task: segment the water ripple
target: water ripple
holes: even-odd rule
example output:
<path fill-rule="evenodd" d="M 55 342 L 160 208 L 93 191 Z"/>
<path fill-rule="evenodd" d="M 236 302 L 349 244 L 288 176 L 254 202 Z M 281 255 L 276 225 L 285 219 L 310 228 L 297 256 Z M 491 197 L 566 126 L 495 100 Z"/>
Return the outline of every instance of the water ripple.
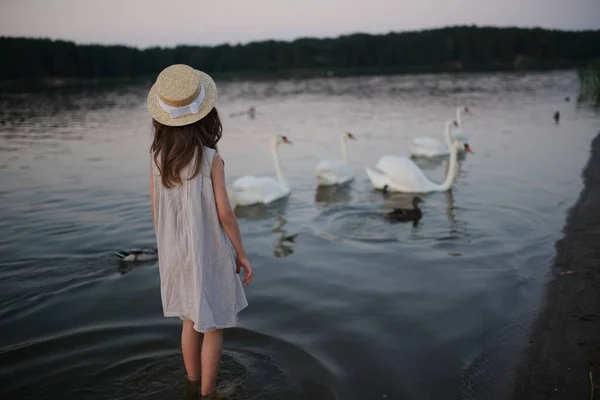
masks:
<path fill-rule="evenodd" d="M 385 220 L 383 213 L 366 208 L 354 207 L 335 207 L 325 211 L 313 220 L 313 228 L 316 234 L 323 237 L 333 239 L 342 239 L 365 242 L 382 243 L 394 242 L 398 240 L 398 229 L 396 225 L 391 224 Z"/>
<path fill-rule="evenodd" d="M 596 112 L 563 100 L 577 89 L 577 74 L 568 71 L 552 73 L 421 75 L 220 83 L 220 111 L 225 129 L 218 148 L 225 158 L 228 181 L 244 175 L 274 175 L 269 143 L 274 132 L 289 135 L 295 144 L 281 150 L 281 162 L 292 192 L 288 200 L 268 206 L 236 209 L 247 251 L 255 271 L 255 282 L 246 289 L 250 306 L 240 316 L 241 328 L 226 332 L 223 382 L 236 390 L 234 398 L 273 399 L 445 398 L 459 390 L 461 372 L 469 378 L 469 390 L 503 378 L 494 365 L 508 362 L 516 352 L 494 337 L 519 337 L 511 321 L 528 321 L 540 298 L 544 280 L 565 215 L 581 187 L 579 175 L 599 126 Z M 180 321 L 162 317 L 157 263 L 138 264 L 123 270 L 111 252 L 122 248 L 155 247 L 148 192 L 148 151 L 151 138 L 150 121 L 144 105 L 149 82 L 142 84 L 52 90 L 42 93 L 0 93 L 0 201 L 0 346 L 2 391 L 11 390 L 6 398 L 89 398 L 93 399 L 182 398 L 185 392 L 183 365 L 179 351 Z M 462 160 L 455 187 L 449 192 L 424 195 L 423 217 L 418 225 L 387 222 L 382 215 L 393 208 L 410 206 L 411 195 L 384 195 L 373 190 L 363 170 L 384 154 L 404 155 L 411 140 L 418 136 L 441 136 L 444 119 L 453 118 L 459 105 L 468 106 L 474 114 L 462 117 L 475 153 Z M 316 188 L 313 167 L 322 159 L 339 159 L 339 133 L 350 130 L 359 139 L 348 148 L 348 158 L 356 173 L 356 180 L 346 187 Z M 424 163 L 426 175 L 439 182 L 445 176 L 446 161 Z M 251 105 L 258 110 L 254 121 L 239 115 Z M 553 124 L 552 113 L 561 110 L 561 125 Z"/>

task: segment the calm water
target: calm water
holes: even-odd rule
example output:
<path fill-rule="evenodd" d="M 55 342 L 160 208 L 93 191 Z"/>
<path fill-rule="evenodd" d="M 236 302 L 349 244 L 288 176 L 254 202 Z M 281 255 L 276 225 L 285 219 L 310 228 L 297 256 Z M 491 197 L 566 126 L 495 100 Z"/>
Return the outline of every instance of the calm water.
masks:
<path fill-rule="evenodd" d="M 549 74 L 382 77 L 258 83 L 232 83 L 220 85 L 220 108 L 226 133 L 220 145 L 230 182 L 243 174 L 273 174 L 268 142 L 274 133 L 287 134 L 295 145 L 281 147 L 282 164 L 293 191 L 290 199 L 268 208 L 254 207 L 237 211 L 256 278 L 246 292 L 251 306 L 240 315 L 240 327 L 227 332 L 223 371 L 225 384 L 238 387 L 236 399 L 411 399 L 500 398 L 510 383 L 511 372 L 540 299 L 566 212 L 581 190 L 580 171 L 587 159 L 589 144 L 600 128 L 600 119 L 589 109 L 564 100 L 565 95 L 574 98 L 578 87 L 574 72 Z M 0 96 L 0 231 L 0 385 L 4 398 L 184 399 L 184 371 L 179 349 L 180 321 L 162 318 L 157 263 L 120 266 L 111 252 L 123 248 L 155 246 L 148 192 L 149 118 L 145 109 L 146 86 L 133 86 L 116 89 L 83 89 Z M 467 105 L 474 114 L 462 118 L 475 152 L 464 160 L 455 186 L 450 192 L 424 195 L 424 216 L 419 225 L 387 223 L 380 214 L 411 199 L 398 194 L 387 198 L 372 190 L 363 169 L 385 154 L 404 155 L 411 137 L 442 134 L 444 120 L 453 117 L 456 105 Z M 321 158 L 339 159 L 339 132 L 349 130 L 359 138 L 347 147 L 358 177 L 350 187 L 337 190 L 315 190 L 314 167 Z M 440 181 L 445 173 L 445 164 L 426 166 L 428 175 Z M 252 105 L 260 112 L 256 119 L 229 116 Z M 551 114 L 560 109 L 562 123 L 556 127 Z"/>

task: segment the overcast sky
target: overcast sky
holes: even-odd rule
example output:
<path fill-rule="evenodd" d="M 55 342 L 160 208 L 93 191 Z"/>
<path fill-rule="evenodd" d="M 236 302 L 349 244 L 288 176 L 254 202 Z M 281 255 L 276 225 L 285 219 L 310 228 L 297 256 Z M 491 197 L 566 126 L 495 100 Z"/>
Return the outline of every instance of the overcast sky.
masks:
<path fill-rule="evenodd" d="M 341 34 L 359 32 L 380 33 L 463 24 L 554 28 L 563 29 L 600 29 L 600 0 L 210 0 L 0 0 L 0 36 L 48 37 L 72 40 L 82 43 L 100 43 L 125 44 L 146 47 L 156 45 L 237 43 L 265 39 L 288 39 L 310 36 L 336 36 Z"/>

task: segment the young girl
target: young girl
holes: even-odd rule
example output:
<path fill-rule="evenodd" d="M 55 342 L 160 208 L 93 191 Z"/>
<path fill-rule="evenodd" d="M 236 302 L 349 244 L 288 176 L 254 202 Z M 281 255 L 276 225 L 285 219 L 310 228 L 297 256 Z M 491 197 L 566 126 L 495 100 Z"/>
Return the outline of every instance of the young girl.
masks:
<path fill-rule="evenodd" d="M 201 394 L 210 398 L 215 392 L 218 369 L 222 348 L 222 329 L 236 326 L 237 314 L 248 305 L 238 275 L 243 268 L 245 286 L 252 281 L 252 269 L 246 257 L 237 220 L 230 206 L 225 184 L 224 163 L 216 151 L 222 132 L 222 127 L 216 108 L 216 85 L 207 74 L 185 65 L 173 65 L 162 71 L 149 93 L 147 101 L 148 109 L 153 119 L 154 134 L 150 163 L 150 187 L 153 221 L 157 239 L 162 303 L 165 317 L 181 317 L 183 322 L 182 335 L 182 351 L 188 379 L 193 382 L 199 381 Z"/>

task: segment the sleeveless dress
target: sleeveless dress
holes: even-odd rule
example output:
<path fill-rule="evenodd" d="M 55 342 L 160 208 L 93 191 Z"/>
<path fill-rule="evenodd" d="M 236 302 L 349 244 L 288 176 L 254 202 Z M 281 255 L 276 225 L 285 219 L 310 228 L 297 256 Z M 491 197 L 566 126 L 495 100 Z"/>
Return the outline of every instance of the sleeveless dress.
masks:
<path fill-rule="evenodd" d="M 172 188 L 164 188 L 157 167 L 152 160 L 152 171 L 154 182 L 154 212 L 157 225 L 156 232 L 162 303 L 164 315 L 193 321 L 195 330 L 201 332 L 237 326 L 237 314 L 248 305 L 241 282 L 235 271 L 235 261 L 232 246 L 220 223 L 218 216 L 211 178 L 212 164 L 216 151 L 204 146 L 200 173 L 190 180 L 186 179 L 193 173 L 194 161 L 181 171 L 182 185 Z"/>

